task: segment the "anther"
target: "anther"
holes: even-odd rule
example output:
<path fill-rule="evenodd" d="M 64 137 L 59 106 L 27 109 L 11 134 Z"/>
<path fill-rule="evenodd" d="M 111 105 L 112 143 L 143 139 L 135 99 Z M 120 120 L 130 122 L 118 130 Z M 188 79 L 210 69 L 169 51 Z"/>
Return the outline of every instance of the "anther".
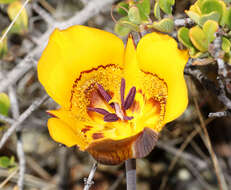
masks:
<path fill-rule="evenodd" d="M 124 105 L 124 101 L 125 87 L 125 80 L 123 77 L 121 80 L 121 81 L 120 96 L 121 94 L 121 107 L 125 106 Z"/>
<path fill-rule="evenodd" d="M 135 117 L 132 116 L 124 116 L 124 120 L 131 120 Z"/>
<path fill-rule="evenodd" d="M 102 85 L 98 84 L 97 83 L 98 89 L 100 93 L 107 102 L 109 102 L 112 98 L 111 97 L 106 91 L 103 87 Z"/>
<path fill-rule="evenodd" d="M 129 92 L 126 98 L 124 105 L 124 109 L 126 110 L 130 108 L 134 100 L 136 93 L 136 88 L 134 87 L 132 87 Z"/>
<path fill-rule="evenodd" d="M 110 113 L 104 116 L 104 121 L 107 122 L 114 122 L 118 120 L 119 119 L 116 114 Z"/>
<path fill-rule="evenodd" d="M 93 111 L 103 115 L 106 115 L 110 113 L 106 110 L 101 108 L 95 108 L 90 107 L 86 108 L 90 111 Z"/>

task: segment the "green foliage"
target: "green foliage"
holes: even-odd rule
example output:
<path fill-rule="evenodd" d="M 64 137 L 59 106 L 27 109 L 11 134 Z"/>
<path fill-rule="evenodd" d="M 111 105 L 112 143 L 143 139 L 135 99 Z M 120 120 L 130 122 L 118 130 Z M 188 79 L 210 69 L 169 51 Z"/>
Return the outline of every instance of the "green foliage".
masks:
<path fill-rule="evenodd" d="M 188 16 L 196 23 L 199 24 L 200 16 L 199 14 L 193 11 L 188 10 L 190 11 L 185 11 Z"/>
<path fill-rule="evenodd" d="M 207 37 L 209 43 L 211 43 L 215 38 L 215 33 L 218 29 L 219 25 L 218 27 L 218 23 L 212 20 L 208 20 L 203 26 L 203 30 L 205 34 Z"/>
<path fill-rule="evenodd" d="M 117 5 L 117 12 L 122 15 L 124 16 L 117 22 L 114 28 L 115 33 L 116 33 L 121 36 L 125 36 L 129 34 L 129 32 L 134 31 L 138 31 L 139 29 L 139 25 L 146 23 L 149 21 L 150 7 L 150 0 L 137 0 L 137 1 L 126 3 L 127 2 L 122 2 Z"/>
<path fill-rule="evenodd" d="M 215 33 L 218 29 L 218 23 L 212 20 L 209 20 L 205 22 L 202 28 L 197 25 L 191 28 L 187 34 L 187 29 L 183 29 L 184 31 L 184 39 L 186 39 L 188 40 L 185 36 L 188 34 L 189 38 L 193 45 L 195 47 L 201 52 L 206 52 L 208 49 L 209 43 L 211 43 L 215 38 Z M 187 43 L 186 47 L 188 47 L 190 44 L 187 40 Z M 186 40 L 184 40 L 184 44 L 185 42 Z M 180 32 L 182 33 L 182 31 Z M 180 35 L 182 36 L 182 34 Z"/>
<path fill-rule="evenodd" d="M 13 156 L 9 158 L 10 157 L 5 156 L 1 156 L 0 159 L 0 167 L 5 168 L 12 168 L 16 166 L 17 164 L 16 165 L 15 160 Z"/>
<path fill-rule="evenodd" d="M 128 15 L 129 21 L 130 21 L 135 24 L 140 24 L 141 22 L 141 18 L 140 13 L 138 8 L 134 6 L 135 7 L 131 7 L 129 10 Z"/>
<path fill-rule="evenodd" d="M 189 36 L 189 29 L 185 27 L 181 27 L 178 31 L 178 38 L 181 43 L 185 46 L 189 48 L 193 48 L 193 44 L 192 44 L 190 39 Z"/>
<path fill-rule="evenodd" d="M 198 24 L 201 26 L 208 20 L 213 20 L 218 22 L 220 24 L 218 25 L 224 26 L 226 23 L 228 26 L 228 13 L 226 5 L 223 1 L 219 0 L 197 0 L 195 4 L 190 7 L 190 10 L 187 10 L 185 11 L 188 16 Z"/>
<path fill-rule="evenodd" d="M 129 21 L 128 17 L 124 17 L 120 19 L 115 25 L 114 29 L 115 33 L 119 35 L 120 36 L 124 36 L 128 35 L 131 30 L 131 29 L 128 25 L 127 23 L 129 23 Z"/>
<path fill-rule="evenodd" d="M 15 23 L 9 32 L 9 34 L 16 33 L 20 34 L 24 34 L 28 29 L 28 18 L 27 13 L 25 9 L 23 9 L 21 13 L 17 19 Z M 0 4 L 9 4 L 7 10 L 7 12 L 11 21 L 13 20 L 18 13 L 21 8 L 22 8 L 22 4 L 21 1 L 13 0 L 0 0 Z M 7 43 L 7 38 L 6 36 L 2 42 L 0 42 L 0 59 L 1 59 L 6 55 L 8 50 Z M 3 34 L 6 29 L 2 31 L 2 35 Z"/>
<path fill-rule="evenodd" d="M 146 20 L 150 17 L 149 16 L 151 9 L 150 0 L 139 0 L 139 4 L 138 2 L 137 6 L 139 10 L 140 16 L 142 20 Z"/>
<path fill-rule="evenodd" d="M 230 40 L 224 37 L 222 39 L 222 50 L 226 52 L 227 53 L 229 53 L 230 52 L 231 44 Z"/>
<path fill-rule="evenodd" d="M 158 1 L 156 4 L 155 2 L 154 11 L 154 15 L 159 21 L 161 18 L 160 7 Z"/>
<path fill-rule="evenodd" d="M 10 106 L 10 101 L 8 96 L 4 93 L 0 93 L 0 114 L 7 116 L 8 114 L 8 113 Z"/>
<path fill-rule="evenodd" d="M 190 47 L 189 50 L 189 55 L 193 58 L 197 58 L 201 55 L 199 51 L 198 53 L 198 50 L 196 48 L 192 47 Z"/>
<path fill-rule="evenodd" d="M 9 4 L 17 0 L 0 0 L 0 4 Z"/>
<path fill-rule="evenodd" d="M 202 52 L 206 52 L 208 49 L 209 42 L 208 41 L 207 37 L 202 29 L 198 26 L 195 26 L 189 30 L 189 35 L 190 39 L 193 44 L 198 50 Z"/>
<path fill-rule="evenodd" d="M 122 15 L 127 16 L 128 15 L 128 11 L 129 7 L 128 3 L 122 2 L 120 2 L 117 6 L 117 12 Z"/>
<path fill-rule="evenodd" d="M 159 0 L 159 5 L 162 11 L 167 14 L 172 14 L 172 7 L 175 3 L 175 0 Z"/>
<path fill-rule="evenodd" d="M 227 11 L 226 16 L 226 22 L 227 26 L 231 29 L 231 9 L 230 7 Z"/>
<path fill-rule="evenodd" d="M 209 44 L 214 41 L 215 37 L 215 33 L 218 31 L 219 27 L 223 28 L 225 24 L 231 28 L 231 8 L 227 9 L 226 5 L 223 1 L 219 0 L 197 0 L 190 8 L 190 10 L 185 11 L 188 16 L 197 24 L 190 29 L 183 27 L 179 29 L 178 34 L 178 38 L 181 43 L 189 49 L 190 56 L 194 58 L 198 57 L 209 56 L 208 50 Z M 222 47 L 225 52 L 230 51 L 230 47 L 229 46 L 230 42 L 228 39 L 224 39 L 223 42 Z M 228 30 L 223 30 L 226 31 Z"/>
<path fill-rule="evenodd" d="M 171 33 L 172 32 L 174 28 L 174 24 L 173 19 L 169 18 L 165 18 L 157 22 L 154 22 L 152 26 L 153 28 L 162 32 L 169 33 Z"/>
<path fill-rule="evenodd" d="M 206 14 L 200 17 L 198 25 L 199 24 L 201 26 L 203 26 L 205 22 L 209 20 L 213 20 L 217 22 L 219 22 L 219 18 L 220 16 L 218 12 L 214 11 L 213 12 Z"/>
<path fill-rule="evenodd" d="M 11 33 L 18 33 L 22 34 L 26 32 L 27 32 L 28 28 L 28 17 L 27 13 L 25 9 L 23 9 L 23 10 L 17 19 L 14 25 L 11 30 Z M 18 13 L 22 7 L 22 3 L 20 1 L 16 1 L 12 3 L 8 6 L 7 12 L 11 21 L 13 20 Z"/>
<path fill-rule="evenodd" d="M 219 14 L 219 20 L 223 14 L 224 10 L 223 4 L 220 1 L 216 0 L 204 0 L 201 6 L 201 10 L 202 14 L 208 14 L 215 11 L 216 12 Z"/>
<path fill-rule="evenodd" d="M 7 41 L 7 37 L 5 37 L 1 43 L 0 41 L 0 59 L 1 59 L 6 55 L 8 50 Z"/>

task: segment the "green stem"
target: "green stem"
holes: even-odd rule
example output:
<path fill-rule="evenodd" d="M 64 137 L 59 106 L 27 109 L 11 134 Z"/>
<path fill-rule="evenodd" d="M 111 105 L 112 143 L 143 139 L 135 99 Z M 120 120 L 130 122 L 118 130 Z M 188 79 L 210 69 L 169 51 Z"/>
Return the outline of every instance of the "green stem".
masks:
<path fill-rule="evenodd" d="M 125 161 L 126 173 L 126 174 L 127 190 L 136 190 L 136 159 L 130 159 Z"/>

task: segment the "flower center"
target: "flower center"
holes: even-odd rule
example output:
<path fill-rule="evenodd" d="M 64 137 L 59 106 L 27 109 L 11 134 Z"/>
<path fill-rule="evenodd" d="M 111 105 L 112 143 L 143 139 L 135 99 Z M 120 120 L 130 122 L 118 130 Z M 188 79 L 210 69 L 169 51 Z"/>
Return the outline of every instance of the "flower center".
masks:
<path fill-rule="evenodd" d="M 97 83 L 98 89 L 98 90 L 106 102 L 114 109 L 115 113 L 111 113 L 105 109 L 101 108 L 87 107 L 88 111 L 91 111 L 96 112 L 103 115 L 104 117 L 104 121 L 107 122 L 114 122 L 120 119 L 123 121 L 130 120 L 134 118 L 131 116 L 127 116 L 126 111 L 127 110 L 130 108 L 134 101 L 136 93 L 136 87 L 132 87 L 129 92 L 126 98 L 127 99 L 124 99 L 125 91 L 125 80 L 123 77 L 121 80 L 120 97 L 121 95 L 121 105 L 118 104 L 120 103 L 114 102 L 110 102 L 112 98 L 108 92 L 104 89 L 102 85 L 98 84 Z"/>
<path fill-rule="evenodd" d="M 74 81 L 72 90 L 71 91 L 70 105 L 69 110 L 77 120 L 84 123 L 84 125 L 91 126 L 91 130 L 87 129 L 89 131 L 84 134 L 90 136 L 94 133 L 103 133 L 109 138 L 124 138 L 130 134 L 135 134 L 141 131 L 145 127 L 150 126 L 158 132 L 163 127 L 163 123 L 167 98 L 167 86 L 165 82 L 157 76 L 153 74 L 140 71 L 139 78 L 141 86 L 132 86 L 131 81 L 123 79 L 124 73 L 122 68 L 115 65 L 106 65 L 108 66 L 103 66 L 82 72 L 80 76 Z"/>

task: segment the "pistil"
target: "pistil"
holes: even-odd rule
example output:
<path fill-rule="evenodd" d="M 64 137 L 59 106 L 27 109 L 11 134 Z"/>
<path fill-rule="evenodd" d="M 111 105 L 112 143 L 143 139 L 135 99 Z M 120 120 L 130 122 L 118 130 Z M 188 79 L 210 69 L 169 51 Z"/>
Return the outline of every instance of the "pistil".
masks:
<path fill-rule="evenodd" d="M 123 111 L 123 109 L 122 111 L 118 103 L 113 104 L 115 105 L 115 111 L 117 116 L 123 121 L 125 116 L 125 115 Z"/>

